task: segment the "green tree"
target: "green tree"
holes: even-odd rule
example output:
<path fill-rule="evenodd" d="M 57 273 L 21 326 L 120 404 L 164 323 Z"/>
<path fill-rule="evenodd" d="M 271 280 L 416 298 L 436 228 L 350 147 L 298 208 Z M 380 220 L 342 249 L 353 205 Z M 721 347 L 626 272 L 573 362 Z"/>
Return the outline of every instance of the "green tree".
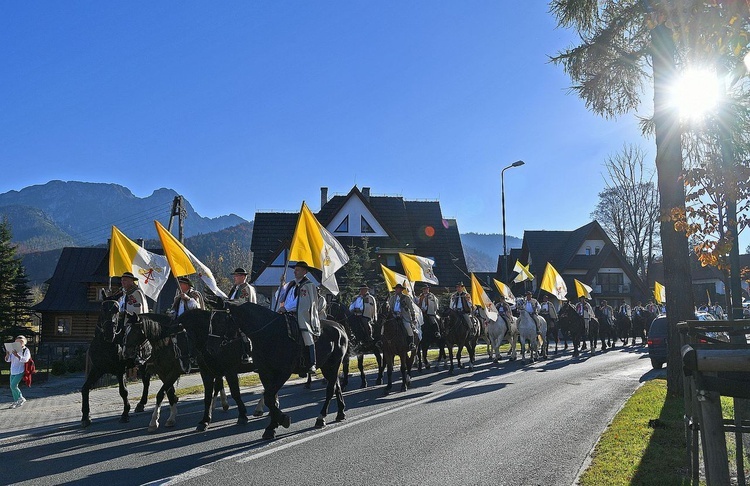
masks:
<path fill-rule="evenodd" d="M 361 242 L 361 246 L 356 245 L 354 241 L 348 248 L 349 258 L 349 262 L 340 270 L 340 291 L 339 298 L 342 303 L 347 303 L 352 301 L 359 292 L 359 286 L 366 281 L 372 286 L 371 280 L 373 276 L 374 259 L 372 255 L 368 237 L 362 237 Z"/>
<path fill-rule="evenodd" d="M 728 49 L 742 49 L 747 43 L 747 33 L 743 22 L 736 22 L 738 18 L 746 18 L 747 4 L 743 2 L 685 0 L 680 2 L 669 0 L 552 0 L 549 7 L 561 27 L 576 29 L 581 43 L 560 53 L 551 60 L 562 66 L 573 82 L 572 90 L 582 98 L 590 110 L 608 118 L 635 110 L 640 106 L 644 83 L 652 79 L 654 91 L 654 112 L 652 123 L 656 144 L 656 163 L 660 201 L 660 229 L 664 259 L 667 311 L 670 330 L 670 363 L 675 365 L 668 367 L 668 388 L 671 395 L 682 394 L 682 384 L 678 336 L 676 322 L 691 318 L 693 311 L 689 258 L 685 251 L 687 240 L 686 233 L 675 228 L 674 213 L 685 212 L 685 192 L 683 180 L 683 158 L 680 123 L 676 109 L 671 102 L 671 82 L 676 79 L 679 70 L 697 57 L 705 43 L 723 44 Z"/>
<path fill-rule="evenodd" d="M 19 257 L 16 256 L 16 247 L 12 242 L 12 229 L 6 217 L 0 223 L 0 329 L 3 330 L 15 325 L 23 326 L 29 324 L 31 293 L 27 278 Z"/>

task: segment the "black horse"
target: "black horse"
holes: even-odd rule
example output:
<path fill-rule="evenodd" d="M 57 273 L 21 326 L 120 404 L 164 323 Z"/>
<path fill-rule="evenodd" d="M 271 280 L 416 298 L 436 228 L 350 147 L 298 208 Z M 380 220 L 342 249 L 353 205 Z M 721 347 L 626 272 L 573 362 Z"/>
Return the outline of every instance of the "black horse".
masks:
<path fill-rule="evenodd" d="M 119 303 L 114 300 L 104 300 L 102 304 L 96 327 L 94 336 L 87 353 L 87 372 L 84 383 L 81 389 L 82 399 L 82 426 L 86 427 L 91 424 L 89 398 L 90 391 L 94 384 L 105 374 L 112 374 L 118 379 L 119 392 L 122 399 L 124 408 L 119 421 L 123 423 L 129 422 L 129 412 L 131 407 L 128 401 L 128 392 L 125 379 L 125 374 L 128 367 L 126 361 L 121 359 L 120 346 L 123 336 L 124 316 L 119 313 Z M 135 412 L 142 412 L 147 401 L 150 379 L 150 375 L 142 369 L 143 392 L 141 398 L 136 407 Z"/>
<path fill-rule="evenodd" d="M 632 343 L 634 346 L 637 337 L 641 339 L 641 344 L 645 344 L 647 340 L 647 333 L 651 323 L 655 319 L 656 315 L 642 308 L 640 308 L 634 312 L 632 320 L 633 324 L 632 329 Z"/>
<path fill-rule="evenodd" d="M 386 375 L 386 386 L 383 393 L 387 395 L 392 388 L 392 375 L 396 356 L 399 356 L 402 381 L 401 391 L 406 391 L 409 387 L 411 383 L 411 379 L 410 375 L 414 360 L 418 351 L 410 351 L 409 339 L 402 320 L 398 317 L 392 317 L 384 320 L 382 327 L 382 336 L 381 340 L 383 353 L 383 361 L 380 368 L 380 374 L 387 366 Z M 418 350 L 419 342 L 419 338 L 416 332 L 414 332 L 414 342 Z"/>
<path fill-rule="evenodd" d="M 204 414 L 196 429 L 198 431 L 205 431 L 212 419 L 213 392 L 219 386 L 223 386 L 223 379 L 226 378 L 230 393 L 238 408 L 238 425 L 246 424 L 248 420 L 246 408 L 241 398 L 238 373 L 253 371 L 241 363 L 244 352 L 242 339 L 238 332 L 238 328 L 227 311 L 223 310 L 212 311 L 199 309 L 185 311 L 176 321 L 187 333 L 189 354 L 196 359 L 199 367 L 204 389 Z"/>
<path fill-rule="evenodd" d="M 617 331 L 617 335 L 624 345 L 627 345 L 629 339 L 632 334 L 632 330 L 633 324 L 632 320 L 630 316 L 621 312 L 617 312 L 615 320 L 615 326 Z M 633 344 L 635 344 L 635 339 L 633 339 Z"/>
<path fill-rule="evenodd" d="M 264 387 L 264 403 L 269 409 L 270 422 L 263 433 L 263 439 L 269 440 L 274 438 L 276 429 L 280 424 L 287 429 L 291 423 L 290 417 L 282 412 L 276 402 L 277 393 L 294 372 L 307 373 L 300 365 L 301 345 L 290 338 L 285 316 L 257 304 L 249 303 L 238 305 L 227 303 L 227 307 L 232 317 L 253 344 L 253 359 L 257 372 Z M 345 330 L 336 322 L 324 320 L 321 323 L 321 335 L 317 340 L 315 346 L 318 367 L 327 381 L 326 397 L 319 416 L 315 424 L 318 428 L 326 425 L 325 420 L 330 402 L 335 394 L 337 401 L 338 411 L 336 421 L 345 420 L 345 405 L 338 377 L 338 373 L 347 352 L 348 340 Z"/>
<path fill-rule="evenodd" d="M 366 375 L 364 371 L 364 354 L 374 354 L 378 367 L 378 375 L 376 381 L 376 386 L 383 383 L 382 364 L 382 357 L 380 349 L 375 345 L 381 339 L 381 326 L 375 325 L 369 320 L 360 315 L 353 315 L 345 305 L 338 302 L 332 302 L 329 307 L 329 318 L 343 326 L 349 339 L 349 343 L 347 355 L 343 361 L 343 367 L 341 383 L 341 387 L 344 391 L 348 387 L 350 357 L 356 354 L 362 389 L 368 386 Z"/>
<path fill-rule="evenodd" d="M 444 319 L 445 343 L 448 348 L 449 359 L 450 363 L 449 373 L 453 373 L 454 369 L 453 358 L 453 345 L 458 346 L 456 356 L 458 368 L 463 368 L 461 361 L 462 348 L 466 347 L 469 357 L 469 370 L 473 370 L 475 358 L 475 350 L 481 329 L 477 320 L 472 315 L 471 322 L 474 329 L 470 329 L 463 318 L 464 315 L 453 309 L 450 309 Z"/>
<path fill-rule="evenodd" d="M 564 337 L 570 336 L 573 343 L 573 357 L 579 357 L 579 346 L 582 340 L 585 339 L 585 323 L 583 317 L 578 314 L 573 306 L 569 303 L 563 303 L 558 313 L 558 324 L 560 331 Z"/>
<path fill-rule="evenodd" d="M 439 354 L 437 359 L 438 363 L 441 361 L 445 362 L 446 358 L 445 347 L 444 331 L 441 318 L 438 316 L 430 316 L 423 312 L 424 323 L 422 327 L 422 338 L 419 344 L 417 356 L 417 370 L 421 372 L 423 363 L 426 369 L 430 369 L 431 365 L 427 357 L 429 348 L 435 343 L 439 348 Z"/>
<path fill-rule="evenodd" d="M 614 348 L 617 340 L 617 331 L 614 322 L 611 317 L 605 315 L 601 308 L 597 307 L 595 310 L 595 317 L 599 324 L 599 334 L 602 344 L 602 350 L 606 350 L 607 347 Z"/>
<path fill-rule="evenodd" d="M 123 353 L 126 359 L 135 360 L 139 354 L 145 354 L 147 366 L 152 367 L 163 383 L 157 394 L 155 408 L 148 428 L 148 432 L 154 432 L 158 429 L 162 401 L 166 393 L 170 406 L 170 415 L 164 426 L 171 427 L 175 425 L 177 414 L 176 405 L 178 401 L 174 386 L 184 370 L 182 360 L 187 358 L 188 352 L 184 335 L 179 338 L 175 335 L 180 331 L 169 316 L 149 313 L 140 315 L 130 313 L 126 317 L 126 326 Z M 185 342 L 182 347 L 178 347 L 177 341 Z"/>

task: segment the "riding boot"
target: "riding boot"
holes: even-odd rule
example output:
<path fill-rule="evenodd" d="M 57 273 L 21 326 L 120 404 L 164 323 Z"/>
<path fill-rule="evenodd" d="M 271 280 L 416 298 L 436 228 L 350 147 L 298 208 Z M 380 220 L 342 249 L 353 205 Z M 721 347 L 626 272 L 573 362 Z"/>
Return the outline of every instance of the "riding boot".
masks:
<path fill-rule="evenodd" d="M 309 364 L 308 373 L 316 374 L 316 357 L 315 344 L 307 346 L 307 347 L 309 355 Z"/>

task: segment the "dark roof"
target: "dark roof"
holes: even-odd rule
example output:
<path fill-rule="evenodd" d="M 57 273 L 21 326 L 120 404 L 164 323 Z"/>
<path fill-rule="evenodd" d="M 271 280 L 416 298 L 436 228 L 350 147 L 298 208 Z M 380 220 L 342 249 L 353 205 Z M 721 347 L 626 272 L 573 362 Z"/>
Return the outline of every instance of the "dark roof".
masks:
<path fill-rule="evenodd" d="M 439 201 L 408 201 L 399 196 L 364 196 L 356 186 L 345 196 L 337 195 L 328 200 L 316 215 L 317 219 L 325 226 L 330 222 L 349 199 L 355 197 L 360 198 L 364 204 L 387 233 L 387 237 L 369 237 L 369 247 L 408 250 L 412 250 L 417 255 L 435 258 L 435 274 L 442 285 L 451 286 L 457 281 L 466 279 L 466 264 L 456 220 L 443 219 Z M 254 254 L 251 278 L 256 279 L 284 248 L 288 248 L 297 221 L 298 213 L 256 213 L 251 248 Z M 336 235 L 337 239 L 347 248 L 362 238 Z M 426 230 L 430 226 L 434 231 L 433 236 L 428 236 Z"/>
<path fill-rule="evenodd" d="M 96 302 L 90 302 L 87 297 L 88 283 L 102 283 L 107 281 L 108 270 L 105 270 L 103 275 L 96 271 L 102 267 L 102 261 L 106 266 L 108 259 L 108 248 L 88 248 L 66 247 L 62 252 L 53 275 L 48 281 L 49 285 L 43 301 L 32 308 L 37 311 L 80 312 L 98 312 L 100 304 Z"/>

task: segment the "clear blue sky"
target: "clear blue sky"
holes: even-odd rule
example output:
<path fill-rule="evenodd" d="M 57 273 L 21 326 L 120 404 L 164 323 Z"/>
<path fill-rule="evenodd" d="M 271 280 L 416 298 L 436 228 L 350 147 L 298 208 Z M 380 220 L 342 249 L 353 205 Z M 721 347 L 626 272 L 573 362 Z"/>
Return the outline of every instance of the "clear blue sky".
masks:
<path fill-rule="evenodd" d="M 1 192 L 58 179 L 120 183 L 141 197 L 166 186 L 186 196 L 200 214 L 210 216 L 234 213 L 251 220 L 256 210 L 298 210 L 303 198 L 317 211 L 320 186 L 329 186 L 331 193 L 346 193 L 354 185 L 371 187 L 373 194 L 399 194 L 408 199 L 440 199 L 445 216 L 457 218 L 460 232 L 501 232 L 500 169 L 521 158 L 527 165 L 505 172 L 508 234 L 520 236 L 524 229 L 572 229 L 586 223 L 603 186 L 602 162 L 626 143 L 639 143 L 653 159 L 653 141 L 640 138 L 634 115 L 608 121 L 587 112 L 581 100 L 568 92 L 569 78 L 547 58 L 575 41 L 572 33 L 557 29 L 544 1 L 429 1 L 399 2 L 93 2 L 7 2 L 0 5 L 0 136 Z"/>

